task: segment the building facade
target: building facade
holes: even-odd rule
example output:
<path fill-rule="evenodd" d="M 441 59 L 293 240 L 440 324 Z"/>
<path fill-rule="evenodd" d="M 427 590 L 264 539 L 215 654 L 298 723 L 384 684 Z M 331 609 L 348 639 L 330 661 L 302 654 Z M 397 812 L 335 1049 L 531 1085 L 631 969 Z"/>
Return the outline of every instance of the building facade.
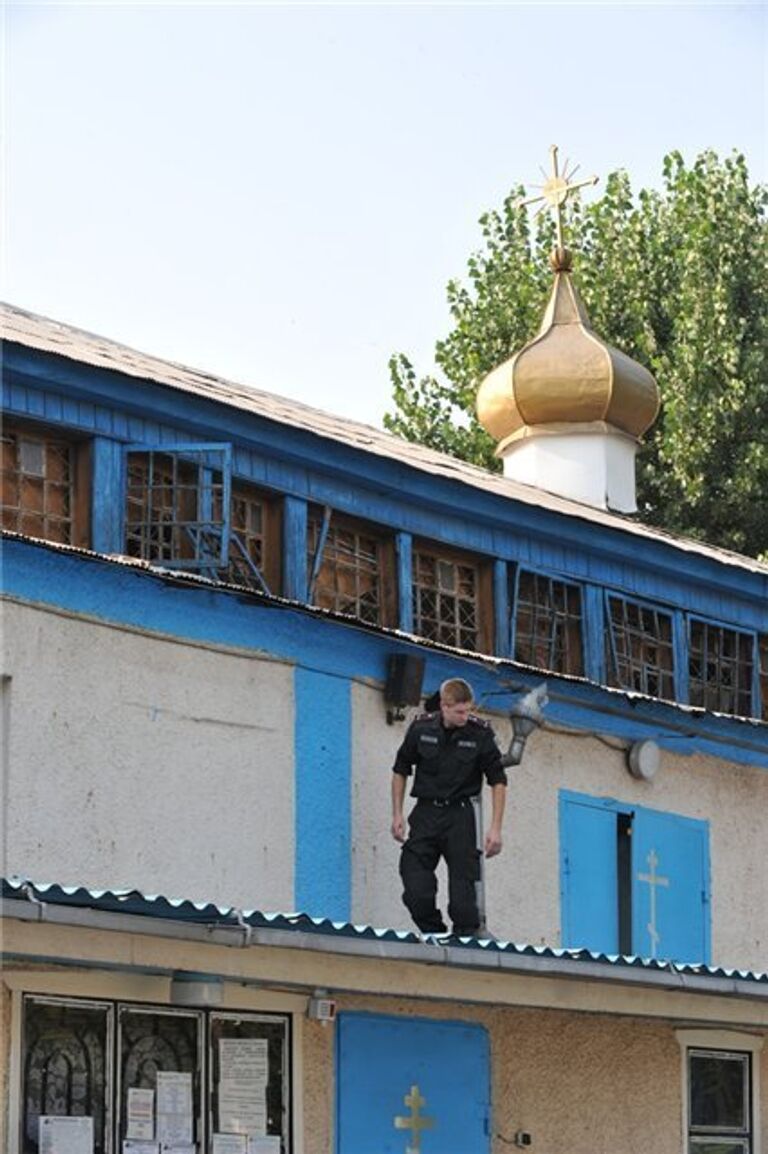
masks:
<path fill-rule="evenodd" d="M 517 1142 L 543 1152 L 757 1153 L 768 1144 L 766 1064 L 768 921 L 768 565 L 649 528 L 637 520 L 463 464 L 369 428 L 154 359 L 10 307 L 4 311 L 3 546 L 3 702 L 5 935 L 5 1139 L 8 1150 L 160 1154 L 160 1147 L 218 1154 L 254 1151 L 497 1151 Z M 425 698 L 448 676 L 466 677 L 505 748 L 512 736 L 510 709 L 544 681 L 549 703 L 510 779 L 503 854 L 486 864 L 485 897 L 494 943 L 424 944 L 410 935 L 389 828 L 389 772 L 407 721 L 418 709 L 386 692 L 393 657 L 416 658 Z"/>

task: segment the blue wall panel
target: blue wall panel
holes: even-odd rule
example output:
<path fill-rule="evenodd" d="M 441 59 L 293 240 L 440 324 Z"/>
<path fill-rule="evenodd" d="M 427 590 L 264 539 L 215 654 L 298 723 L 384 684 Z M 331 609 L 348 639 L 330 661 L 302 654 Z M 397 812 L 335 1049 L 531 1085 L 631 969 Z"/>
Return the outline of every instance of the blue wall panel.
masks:
<path fill-rule="evenodd" d="M 349 680 L 298 666 L 295 672 L 295 885 L 294 900 L 296 908 L 312 915 L 347 921 L 351 915 L 351 708 Z"/>

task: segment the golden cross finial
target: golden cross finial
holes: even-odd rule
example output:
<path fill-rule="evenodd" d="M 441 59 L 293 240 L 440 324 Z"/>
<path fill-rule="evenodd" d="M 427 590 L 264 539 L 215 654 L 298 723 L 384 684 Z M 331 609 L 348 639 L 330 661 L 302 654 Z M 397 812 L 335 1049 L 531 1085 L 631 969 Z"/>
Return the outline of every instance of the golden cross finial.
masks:
<path fill-rule="evenodd" d="M 393 1126 L 397 1129 L 407 1129 L 411 1131 L 411 1136 L 405 1154 L 419 1154 L 422 1130 L 433 1128 L 435 1124 L 434 1119 L 420 1114 L 421 1107 L 426 1105 L 426 1099 L 422 1097 L 417 1085 L 412 1085 L 409 1093 L 404 1098 L 404 1104 L 412 1110 L 409 1116 L 395 1116 Z"/>
<path fill-rule="evenodd" d="M 569 162 L 567 158 L 561 175 L 558 169 L 558 145 L 552 145 L 550 149 L 552 161 L 552 175 L 548 177 L 546 173 L 541 170 L 546 179 L 544 184 L 533 186 L 541 189 L 540 194 L 521 201 L 520 205 L 530 205 L 543 200 L 547 203 L 538 212 L 544 212 L 548 204 L 554 211 L 557 233 L 557 245 L 561 250 L 564 246 L 563 235 L 562 208 L 569 196 L 578 189 L 598 182 L 599 178 L 594 176 L 576 183 L 569 183 L 578 170 L 579 165 L 568 171 Z"/>

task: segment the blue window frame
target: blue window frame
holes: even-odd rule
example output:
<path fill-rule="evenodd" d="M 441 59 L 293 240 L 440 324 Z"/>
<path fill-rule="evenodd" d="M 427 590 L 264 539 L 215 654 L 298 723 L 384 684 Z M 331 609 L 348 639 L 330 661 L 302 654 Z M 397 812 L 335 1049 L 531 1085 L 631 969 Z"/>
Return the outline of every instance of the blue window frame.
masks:
<path fill-rule="evenodd" d="M 549 671 L 579 676 L 584 674 L 583 616 L 581 587 L 577 584 L 529 569 L 517 567 L 514 580 L 511 650 L 515 660 Z"/>
<path fill-rule="evenodd" d="M 225 444 L 185 443 L 153 446 L 129 444 L 126 448 L 125 550 L 127 554 L 174 567 L 200 571 L 213 570 L 226 566 L 229 553 L 231 488 L 231 445 Z"/>
<path fill-rule="evenodd" d="M 663 699 L 673 700 L 677 697 L 675 675 L 673 614 L 655 605 L 633 599 L 605 590 L 605 643 L 607 680 L 609 685 Z"/>
<path fill-rule="evenodd" d="M 598 952 L 630 954 L 653 958 L 709 963 L 710 949 L 709 900 L 709 823 L 676 814 L 565 791 L 560 793 L 560 849 L 562 938 L 564 947 L 585 947 Z"/>

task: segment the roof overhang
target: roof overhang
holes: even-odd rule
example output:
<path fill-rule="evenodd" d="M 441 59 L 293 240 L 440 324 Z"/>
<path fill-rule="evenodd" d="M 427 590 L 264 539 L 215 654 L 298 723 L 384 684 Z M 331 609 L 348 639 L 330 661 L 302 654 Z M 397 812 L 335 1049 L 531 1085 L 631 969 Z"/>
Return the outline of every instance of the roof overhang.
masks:
<path fill-rule="evenodd" d="M 172 973 L 185 969 L 235 983 L 308 995 L 319 987 L 340 995 L 407 997 L 425 1001 L 592 1012 L 768 1028 L 768 974 L 600 955 L 583 950 L 562 950 L 464 938 L 458 943 L 421 941 L 414 933 L 353 926 L 300 915 L 262 914 L 138 895 L 12 882 L 3 884 L 3 963 L 6 968 L 44 967 L 150 975 L 170 981 Z"/>

